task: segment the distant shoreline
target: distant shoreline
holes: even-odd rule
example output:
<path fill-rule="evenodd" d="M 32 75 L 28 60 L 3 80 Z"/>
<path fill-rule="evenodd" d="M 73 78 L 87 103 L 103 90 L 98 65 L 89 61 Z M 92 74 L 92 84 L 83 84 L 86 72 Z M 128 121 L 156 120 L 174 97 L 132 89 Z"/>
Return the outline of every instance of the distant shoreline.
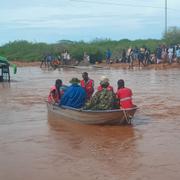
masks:
<path fill-rule="evenodd" d="M 173 62 L 172 64 L 165 63 L 157 64 L 150 64 L 145 66 L 141 65 L 140 68 L 143 69 L 167 69 L 176 68 L 180 68 L 180 63 Z M 131 69 L 133 68 L 129 68 L 129 64 L 121 63 L 105 64 L 107 63 L 99 63 L 101 64 L 97 64 L 94 66 L 105 68 L 122 69 Z M 17 67 L 29 67 L 36 66 L 40 67 L 41 62 L 38 61 L 34 62 L 29 62 L 15 61 L 11 61 L 12 63 L 17 65 Z M 135 63 L 134 68 L 138 68 L 140 67 L 136 64 Z"/>
<path fill-rule="evenodd" d="M 40 63 L 42 62 L 37 61 L 31 62 L 17 61 L 11 61 L 9 62 L 18 66 L 16 67 L 21 67 L 34 66 L 40 66 Z"/>

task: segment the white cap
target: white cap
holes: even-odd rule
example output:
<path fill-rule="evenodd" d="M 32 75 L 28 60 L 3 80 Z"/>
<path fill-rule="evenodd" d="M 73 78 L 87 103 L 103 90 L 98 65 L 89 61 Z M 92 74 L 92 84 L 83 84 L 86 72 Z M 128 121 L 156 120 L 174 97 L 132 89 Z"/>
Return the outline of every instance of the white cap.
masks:
<path fill-rule="evenodd" d="M 101 76 L 100 81 L 109 82 L 109 79 L 105 76 Z"/>

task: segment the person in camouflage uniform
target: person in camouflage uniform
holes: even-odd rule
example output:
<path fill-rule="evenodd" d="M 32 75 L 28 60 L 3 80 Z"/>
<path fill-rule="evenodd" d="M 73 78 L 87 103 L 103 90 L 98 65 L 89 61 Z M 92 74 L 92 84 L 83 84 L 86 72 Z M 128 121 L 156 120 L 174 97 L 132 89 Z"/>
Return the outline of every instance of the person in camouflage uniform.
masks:
<path fill-rule="evenodd" d="M 85 105 L 84 109 L 93 110 L 111 110 L 117 108 L 117 101 L 115 93 L 112 91 L 107 90 L 106 88 L 107 88 L 109 84 L 108 79 L 107 80 L 101 81 L 102 90 L 95 93 L 95 94 Z"/>

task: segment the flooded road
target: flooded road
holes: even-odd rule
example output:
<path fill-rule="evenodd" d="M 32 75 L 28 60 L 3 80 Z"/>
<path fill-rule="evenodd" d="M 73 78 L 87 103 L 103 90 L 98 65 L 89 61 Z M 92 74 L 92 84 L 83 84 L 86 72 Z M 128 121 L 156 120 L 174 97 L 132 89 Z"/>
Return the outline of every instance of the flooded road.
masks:
<path fill-rule="evenodd" d="M 50 180 L 48 179 L 56 180 L 117 180 L 121 179 L 125 180 L 179 180 L 180 178 L 180 106 L 180 73 L 179 69 L 153 70 L 138 70 L 89 69 L 64 69 L 53 71 L 42 70 L 37 67 L 26 67 L 18 69 L 18 73 L 10 84 L 4 83 L 0 83 L 0 180 Z M 90 77 L 95 80 L 95 87 L 98 87 L 98 80 L 102 74 L 109 77 L 111 83 L 116 89 L 116 81 L 121 78 L 125 80 L 127 86 L 133 90 L 133 97 L 134 101 L 140 108 L 135 115 L 132 126 L 96 126 L 84 125 L 63 121 L 58 121 L 56 116 L 48 113 L 44 102 L 49 92 L 49 87 L 54 84 L 55 79 L 61 78 L 66 85 L 73 76 L 80 78 L 83 71 L 87 71 Z"/>

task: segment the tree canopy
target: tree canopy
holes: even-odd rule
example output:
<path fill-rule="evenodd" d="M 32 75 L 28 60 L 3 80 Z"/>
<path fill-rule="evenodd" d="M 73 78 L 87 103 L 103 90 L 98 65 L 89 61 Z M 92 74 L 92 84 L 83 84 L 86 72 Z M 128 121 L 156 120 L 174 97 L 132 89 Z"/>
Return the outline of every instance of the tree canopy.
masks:
<path fill-rule="evenodd" d="M 53 44 L 41 43 L 36 43 L 25 41 L 25 40 L 10 42 L 0 47 L 0 55 L 7 57 L 8 60 L 29 61 L 41 61 L 45 54 L 51 53 L 55 56 L 61 55 L 61 54 L 65 48 L 70 54 L 72 58 L 81 61 L 83 58 L 84 51 L 85 52 L 90 55 L 91 61 L 92 63 L 99 59 L 104 59 L 106 50 L 110 49 L 114 57 L 120 56 L 123 49 L 131 48 L 138 47 L 136 48 L 146 47 L 152 52 L 154 52 L 159 44 L 164 44 L 171 45 L 180 43 L 180 28 L 176 27 L 170 27 L 167 33 L 164 33 L 162 39 L 158 40 L 159 39 L 148 39 L 144 40 L 140 39 L 132 41 L 128 39 L 123 39 L 118 41 L 107 39 L 99 39 L 97 38 L 89 42 L 80 41 L 60 40 Z"/>
<path fill-rule="evenodd" d="M 170 45 L 179 44 L 180 42 L 180 28 L 176 27 L 169 27 L 167 33 L 164 33 L 163 38 L 168 45 Z"/>

